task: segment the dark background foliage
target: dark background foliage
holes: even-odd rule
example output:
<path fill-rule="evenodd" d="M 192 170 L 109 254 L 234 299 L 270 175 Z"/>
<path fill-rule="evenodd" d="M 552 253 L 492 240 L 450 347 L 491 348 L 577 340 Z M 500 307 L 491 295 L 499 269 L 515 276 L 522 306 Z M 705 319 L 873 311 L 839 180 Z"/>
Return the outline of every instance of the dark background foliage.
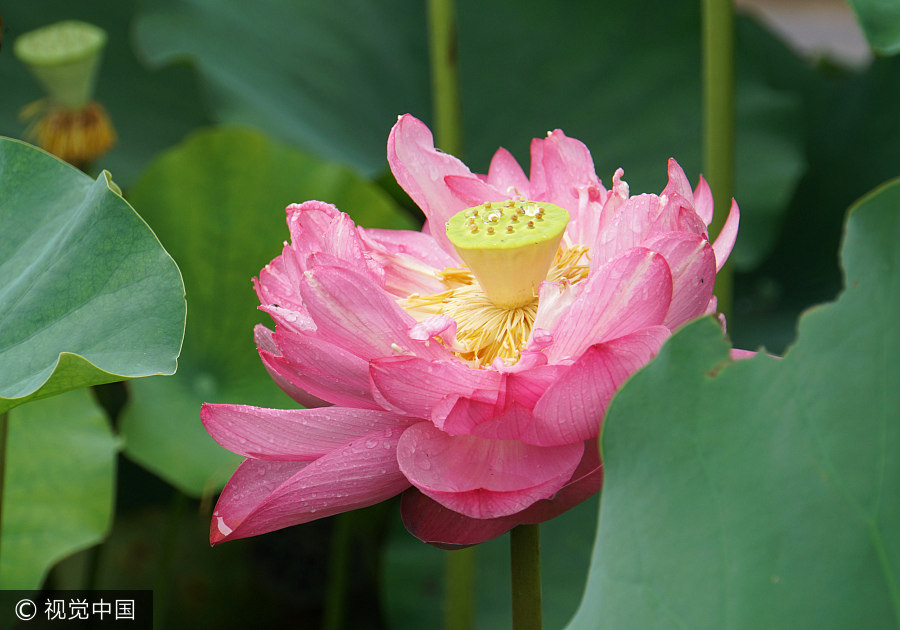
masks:
<path fill-rule="evenodd" d="M 208 519 L 216 493 L 236 460 L 210 443 L 198 422 L 200 401 L 289 405 L 256 361 L 250 328 L 259 320 L 249 280 L 280 249 L 285 203 L 317 197 L 336 203 L 363 224 L 407 228 L 420 219 L 387 171 L 384 142 L 397 115 L 406 112 L 431 121 L 424 4 L 403 1 L 151 0 L 92 1 L 35 0 L 0 3 L 5 38 L 0 58 L 0 134 L 22 138 L 26 129 L 17 112 L 42 93 L 10 51 L 17 35 L 58 19 L 79 18 L 103 26 L 111 36 L 96 89 L 120 133 L 118 145 L 93 167 L 108 169 L 181 266 L 188 292 L 188 334 L 178 376 L 102 387 L 94 391 L 125 447 L 118 460 L 115 518 L 105 542 L 64 561 L 48 574 L 46 587 L 155 588 L 159 627 L 319 627 L 325 620 L 330 585 L 345 579 L 344 628 L 417 628 L 432 625 L 441 605 L 442 553 L 419 543 L 402 530 L 394 503 L 210 549 L 207 544 Z M 700 3 L 668 2 L 622 3 L 569 0 L 554 3 L 460 0 L 459 42 L 466 162 L 482 173 L 498 145 L 508 147 L 528 170 L 528 141 L 556 127 L 588 144 L 603 182 L 621 165 L 633 192 L 658 192 L 664 186 L 666 158 L 676 156 L 694 184 L 701 169 Z M 835 298 L 842 285 L 837 253 L 847 208 L 864 193 L 900 172 L 900 60 L 882 57 L 862 68 L 850 69 L 835 61 L 803 59 L 749 17 L 738 19 L 738 132 L 736 197 L 742 209 L 742 227 L 735 253 L 735 302 L 728 329 L 735 346 L 781 353 L 794 341 L 797 317 L 806 307 Z M 574 611 L 586 576 L 596 522 L 596 498 L 544 527 L 546 626 L 561 627 Z M 479 623 L 485 627 L 507 623 L 506 544 L 495 540 L 479 548 Z"/>

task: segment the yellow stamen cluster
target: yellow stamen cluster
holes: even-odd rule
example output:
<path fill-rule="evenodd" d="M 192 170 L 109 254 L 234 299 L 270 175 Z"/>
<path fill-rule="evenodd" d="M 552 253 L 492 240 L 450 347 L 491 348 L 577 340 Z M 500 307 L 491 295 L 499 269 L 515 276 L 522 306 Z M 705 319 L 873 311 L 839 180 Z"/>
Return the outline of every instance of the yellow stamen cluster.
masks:
<path fill-rule="evenodd" d="M 105 109 L 97 102 L 91 102 L 81 108 L 71 109 L 59 106 L 48 105 L 46 101 L 39 101 L 30 105 L 23 110 L 22 116 L 31 119 L 25 135 L 42 148 L 63 160 L 78 167 L 83 167 L 106 153 L 115 143 L 116 135 Z"/>
<path fill-rule="evenodd" d="M 458 346 L 455 350 L 457 355 L 477 366 L 489 365 L 498 357 L 510 364 L 515 363 L 531 333 L 538 307 L 538 297 L 524 305 L 510 308 L 495 305 L 489 298 L 472 273 L 467 268 L 448 268 L 439 273 L 439 277 L 448 287 L 447 291 L 427 296 L 412 295 L 399 303 L 419 320 L 432 315 L 445 314 L 457 322 L 456 342 Z M 547 275 L 548 280 L 570 284 L 579 282 L 587 277 L 589 264 L 587 247 L 575 246 L 557 250 L 553 263 Z"/>

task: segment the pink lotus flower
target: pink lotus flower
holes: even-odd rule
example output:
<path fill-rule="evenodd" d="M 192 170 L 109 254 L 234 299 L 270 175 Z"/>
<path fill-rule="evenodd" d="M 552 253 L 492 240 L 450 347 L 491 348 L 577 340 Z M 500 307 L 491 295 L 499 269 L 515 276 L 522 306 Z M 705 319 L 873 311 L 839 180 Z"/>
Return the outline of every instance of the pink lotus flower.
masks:
<path fill-rule="evenodd" d="M 204 404 L 201 415 L 206 429 L 222 446 L 246 457 L 222 492 L 211 523 L 211 543 L 247 537 L 377 503 L 402 492 L 402 515 L 408 530 L 424 541 L 444 546 L 469 545 L 488 540 L 519 524 L 548 520 L 597 492 L 603 476 L 596 443 L 604 413 L 618 386 L 653 357 L 672 330 L 701 315 L 715 312 L 714 281 L 737 237 L 738 209 L 734 202 L 721 236 L 711 246 L 707 229 L 713 215 L 713 197 L 703 177 L 694 191 L 677 162 L 668 160 L 669 182 L 660 195 L 631 195 L 619 169 L 608 191 L 596 176 L 588 148 L 558 130 L 532 142 L 530 178 L 506 149 L 497 150 L 486 176 L 473 174 L 457 159 L 435 149 L 429 129 L 408 114 L 399 119 L 388 139 L 388 161 L 398 182 L 427 215 L 423 232 L 363 229 L 333 206 L 315 200 L 286 208 L 292 242 L 253 281 L 263 309 L 275 320 L 275 331 L 257 326 L 255 337 L 263 363 L 276 382 L 307 409 L 277 410 L 227 404 Z M 508 304 L 495 296 L 521 280 L 519 271 L 532 263 L 469 269 L 444 230 L 454 214 L 479 205 L 482 215 L 465 214 L 465 226 L 476 238 L 479 224 L 492 233 L 501 209 L 543 222 L 543 201 L 565 209 L 570 217 L 559 242 L 544 246 L 551 256 L 522 303 Z"/>

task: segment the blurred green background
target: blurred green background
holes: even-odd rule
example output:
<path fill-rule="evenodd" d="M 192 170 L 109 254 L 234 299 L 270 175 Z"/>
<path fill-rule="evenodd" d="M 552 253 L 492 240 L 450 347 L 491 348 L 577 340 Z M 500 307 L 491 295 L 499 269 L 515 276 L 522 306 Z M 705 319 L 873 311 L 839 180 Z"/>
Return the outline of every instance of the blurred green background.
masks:
<path fill-rule="evenodd" d="M 209 440 L 198 419 L 202 401 L 293 406 L 272 383 L 256 357 L 252 326 L 267 319 L 257 312 L 250 280 L 287 239 L 283 210 L 288 203 L 316 198 L 335 203 L 365 226 L 415 228 L 422 217 L 390 177 L 385 156 L 386 137 L 398 114 L 409 112 L 429 123 L 432 119 L 424 4 L 405 0 L 235 0 L 111 0 L 1 2 L 3 46 L 0 56 L 0 135 L 23 138 L 20 109 L 43 94 L 10 50 L 17 35 L 69 17 L 95 23 L 110 34 L 96 90 L 119 134 L 117 146 L 93 165 L 92 177 L 106 168 L 182 269 L 188 302 L 187 330 L 177 375 L 101 386 L 91 392 L 121 445 L 111 473 L 115 485 L 114 514 L 94 534 L 102 542 L 56 564 L 49 559 L 44 584 L 50 588 L 154 588 L 159 627 L 281 627 L 434 628 L 441 611 L 443 553 L 420 543 L 402 530 L 396 502 L 210 549 L 206 533 L 216 494 L 238 461 Z M 458 26 L 465 160 L 473 171 L 484 172 L 496 147 L 508 147 L 528 170 L 528 142 L 557 127 L 588 144 L 604 184 L 621 165 L 632 192 L 659 192 L 666 182 L 666 158 L 675 156 L 695 185 L 701 166 L 700 6 L 692 2 L 459 0 Z M 851 64 L 838 58 L 802 56 L 749 16 L 738 19 L 737 147 L 736 188 L 742 223 L 735 251 L 735 305 L 727 327 L 735 347 L 782 353 L 794 339 L 797 316 L 808 306 L 833 299 L 842 286 L 837 252 L 846 209 L 861 195 L 900 172 L 900 59 L 885 57 Z M 545 627 L 561 627 L 578 607 L 596 527 L 596 498 L 544 526 Z M 478 627 L 505 626 L 509 599 L 505 539 L 478 548 Z M 325 618 L 329 585 L 346 578 L 344 618 Z M 351 550 L 343 569 L 331 546 Z"/>

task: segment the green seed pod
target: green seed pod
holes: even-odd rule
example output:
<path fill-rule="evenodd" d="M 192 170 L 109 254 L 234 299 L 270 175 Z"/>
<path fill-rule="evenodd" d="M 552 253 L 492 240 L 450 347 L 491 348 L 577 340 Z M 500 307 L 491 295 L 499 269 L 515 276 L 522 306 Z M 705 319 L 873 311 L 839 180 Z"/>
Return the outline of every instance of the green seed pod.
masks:
<path fill-rule="evenodd" d="M 49 25 L 22 35 L 14 42 L 14 54 L 25 64 L 47 91 L 52 100 L 56 103 L 70 109 L 76 109 L 85 106 L 91 99 L 101 52 L 107 41 L 106 31 L 98 27 L 81 21 L 65 21 Z"/>
<path fill-rule="evenodd" d="M 516 308 L 527 304 L 536 298 L 540 283 L 545 280 L 569 219 L 567 211 L 553 204 L 542 202 L 511 200 L 507 202 L 487 202 L 483 205 L 461 211 L 451 217 L 446 227 L 447 236 L 461 257 L 470 268 L 490 300 L 499 307 Z"/>

